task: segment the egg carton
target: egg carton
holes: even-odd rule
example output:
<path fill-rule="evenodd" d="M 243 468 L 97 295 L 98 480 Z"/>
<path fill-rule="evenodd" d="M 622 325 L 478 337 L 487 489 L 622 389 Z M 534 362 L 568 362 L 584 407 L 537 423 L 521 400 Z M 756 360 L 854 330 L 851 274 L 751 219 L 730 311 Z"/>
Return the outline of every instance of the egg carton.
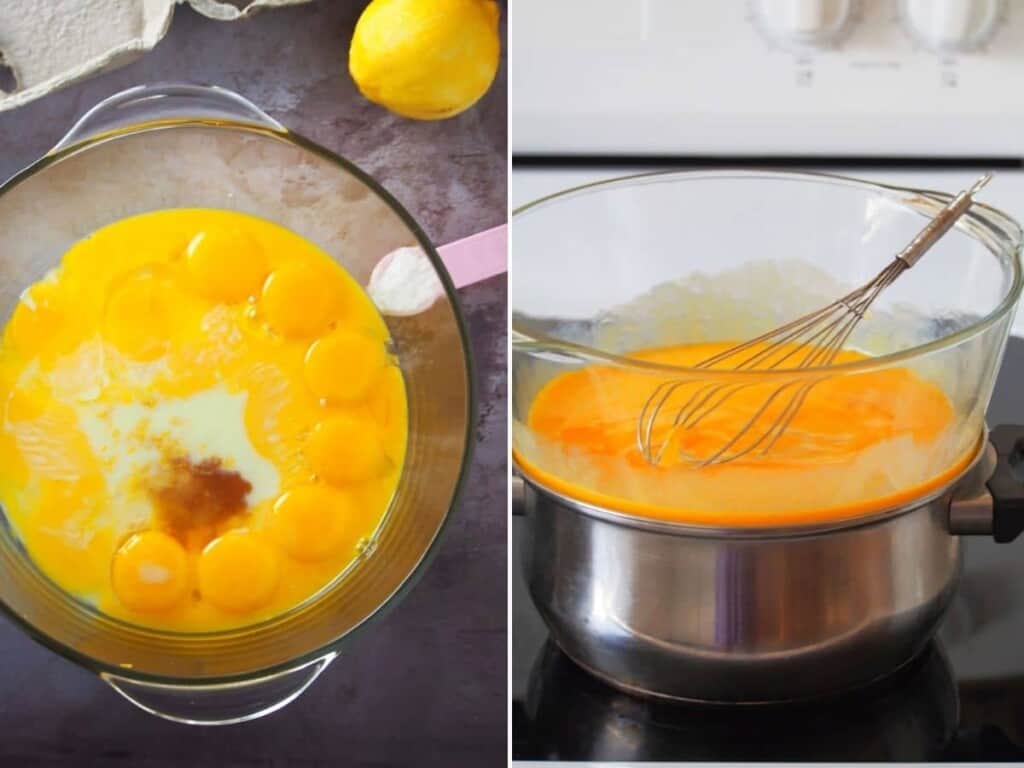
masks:
<path fill-rule="evenodd" d="M 0 5 L 0 111 L 9 110 L 93 75 L 128 63 L 152 49 L 166 35 L 176 6 L 185 3 L 209 18 L 226 21 L 244 18 L 262 9 L 307 3 L 311 0 L 253 0 L 233 3 L 220 0 L 19 0 L 1 0 Z"/>

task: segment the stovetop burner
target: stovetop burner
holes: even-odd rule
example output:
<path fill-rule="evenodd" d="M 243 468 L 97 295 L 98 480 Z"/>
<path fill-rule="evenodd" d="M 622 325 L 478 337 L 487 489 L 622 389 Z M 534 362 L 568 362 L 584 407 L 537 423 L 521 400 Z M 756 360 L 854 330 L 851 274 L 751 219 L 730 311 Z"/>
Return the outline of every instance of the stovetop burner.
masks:
<path fill-rule="evenodd" d="M 810 703 L 732 707 L 683 704 L 637 698 L 610 687 L 580 669 L 553 644 L 528 595 L 518 558 L 522 522 L 514 517 L 512 607 L 513 759 L 530 760 L 883 761 L 1024 761 L 1024 658 L 1016 625 L 1024 621 L 1024 541 L 1003 545 L 973 539 L 968 544 L 963 584 L 937 641 L 906 667 L 867 688 Z M 1011 339 L 989 411 L 991 424 L 1024 421 L 1024 341 Z"/>
<path fill-rule="evenodd" d="M 849 761 L 858 759 L 919 761 L 938 757 L 956 736 L 958 709 L 957 692 L 949 662 L 935 645 L 907 668 L 873 687 L 826 702 L 797 705 L 713 707 L 639 699 L 614 690 L 582 671 L 549 641 L 534 664 L 526 698 L 517 710 L 517 748 L 526 757 L 554 756 L 566 760 L 708 760 L 747 761 L 760 759 Z"/>
<path fill-rule="evenodd" d="M 959 694 L 950 664 L 938 643 L 932 643 L 915 661 L 890 677 L 867 688 L 828 700 L 790 705 L 764 705 L 737 707 L 688 705 L 637 698 L 611 688 L 580 669 L 549 640 L 534 664 L 526 697 L 515 701 L 513 715 L 515 759 L 734 761 L 885 761 L 978 760 L 1021 761 L 1024 753 L 997 725 L 963 726 L 960 722 Z"/>

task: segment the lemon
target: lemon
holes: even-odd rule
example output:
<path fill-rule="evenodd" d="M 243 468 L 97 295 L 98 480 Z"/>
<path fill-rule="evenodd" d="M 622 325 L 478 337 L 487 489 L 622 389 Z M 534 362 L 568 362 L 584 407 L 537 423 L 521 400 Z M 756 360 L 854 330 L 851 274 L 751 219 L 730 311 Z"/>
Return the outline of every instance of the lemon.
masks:
<path fill-rule="evenodd" d="M 402 116 L 425 120 L 444 119 L 466 110 L 486 93 L 496 74 L 500 52 L 498 29 L 499 11 L 495 0 L 373 0 L 364 11 L 356 24 L 350 49 L 349 68 L 355 83 L 366 98 Z"/>

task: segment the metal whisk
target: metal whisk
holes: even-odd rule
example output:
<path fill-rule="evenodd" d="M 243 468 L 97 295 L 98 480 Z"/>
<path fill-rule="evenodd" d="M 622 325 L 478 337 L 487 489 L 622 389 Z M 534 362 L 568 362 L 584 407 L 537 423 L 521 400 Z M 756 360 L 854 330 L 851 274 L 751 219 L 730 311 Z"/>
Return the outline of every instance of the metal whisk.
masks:
<path fill-rule="evenodd" d="M 728 363 L 731 370 L 769 370 L 784 367 L 788 369 L 821 368 L 830 365 L 877 296 L 901 274 L 913 266 L 954 224 L 973 203 L 973 197 L 991 180 L 991 174 L 985 174 L 970 187 L 959 194 L 882 270 L 869 282 L 824 307 L 701 361 L 694 368 L 708 369 Z M 755 384 L 668 380 L 658 385 L 644 403 L 638 420 L 636 434 L 638 446 L 647 463 L 658 465 L 676 433 L 693 429 L 737 393 Z M 706 458 L 679 451 L 683 459 L 699 467 L 731 462 L 760 448 L 762 455 L 768 453 L 792 422 L 813 387 L 828 375 L 788 382 L 777 387 L 734 435 Z M 687 384 L 697 386 L 674 415 L 665 435 L 655 444 L 656 424 L 673 396 Z M 781 406 L 774 415 L 768 412 L 777 400 Z"/>

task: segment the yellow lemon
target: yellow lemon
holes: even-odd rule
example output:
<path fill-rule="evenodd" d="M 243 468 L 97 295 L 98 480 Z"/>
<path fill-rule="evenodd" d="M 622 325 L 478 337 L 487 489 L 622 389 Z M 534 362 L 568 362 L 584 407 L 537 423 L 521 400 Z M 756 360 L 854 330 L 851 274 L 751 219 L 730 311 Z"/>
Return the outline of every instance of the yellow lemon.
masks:
<path fill-rule="evenodd" d="M 493 81 L 499 64 L 500 44 L 498 32 L 499 9 L 494 0 L 373 0 L 363 12 L 355 28 L 349 54 L 349 66 L 352 77 L 365 97 L 402 116 L 427 120 L 447 118 L 466 110 L 484 95 Z"/>

